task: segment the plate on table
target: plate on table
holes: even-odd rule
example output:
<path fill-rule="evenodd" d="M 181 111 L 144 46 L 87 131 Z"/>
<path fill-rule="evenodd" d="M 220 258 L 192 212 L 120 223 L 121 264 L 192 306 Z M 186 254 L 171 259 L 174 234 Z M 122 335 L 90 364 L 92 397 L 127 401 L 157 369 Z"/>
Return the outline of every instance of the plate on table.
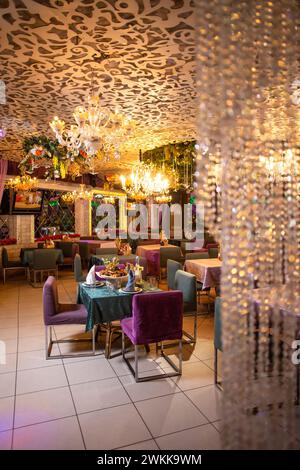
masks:
<path fill-rule="evenodd" d="M 135 290 L 133 291 L 128 291 L 123 288 L 121 288 L 120 287 L 119 292 L 130 294 L 132 294 L 139 293 L 143 291 L 143 288 L 139 287 L 135 287 Z"/>
<path fill-rule="evenodd" d="M 102 287 L 106 284 L 103 282 L 97 281 L 93 284 L 88 284 L 85 282 L 84 282 L 81 284 L 85 287 L 92 288 Z"/>

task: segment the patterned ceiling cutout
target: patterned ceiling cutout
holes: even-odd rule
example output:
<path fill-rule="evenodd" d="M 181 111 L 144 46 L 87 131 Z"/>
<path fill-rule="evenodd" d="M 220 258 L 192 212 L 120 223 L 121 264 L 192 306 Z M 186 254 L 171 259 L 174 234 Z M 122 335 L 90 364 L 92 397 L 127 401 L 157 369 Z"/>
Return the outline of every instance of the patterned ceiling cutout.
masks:
<path fill-rule="evenodd" d="M 56 114 L 68 123 L 72 121 L 72 112 L 74 107 L 84 102 L 91 88 L 91 82 L 103 96 L 103 105 L 112 108 L 119 104 L 124 113 L 131 114 L 138 124 L 135 137 L 126 144 L 125 161 L 129 162 L 138 157 L 138 149 L 144 150 L 173 141 L 186 140 L 195 136 L 194 115 L 195 46 L 194 41 L 195 15 L 193 0 L 0 0 L 0 79 L 6 84 L 6 104 L 0 105 L 0 127 L 7 128 L 7 137 L 0 141 L 0 150 L 9 150 L 10 158 L 18 159 L 20 144 L 24 136 L 36 131 L 52 135 L 47 122 Z M 2 156 L 7 156 L 7 152 L 2 152 Z"/>

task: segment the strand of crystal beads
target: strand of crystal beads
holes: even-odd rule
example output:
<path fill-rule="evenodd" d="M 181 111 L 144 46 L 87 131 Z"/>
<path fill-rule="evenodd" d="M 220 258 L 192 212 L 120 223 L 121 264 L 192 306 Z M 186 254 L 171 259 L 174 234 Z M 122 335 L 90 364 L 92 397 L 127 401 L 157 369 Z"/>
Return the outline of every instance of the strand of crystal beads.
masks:
<path fill-rule="evenodd" d="M 291 345 L 296 329 L 296 315 L 300 314 L 299 300 L 300 258 L 299 170 L 300 166 L 298 146 L 300 107 L 297 103 L 295 87 L 299 78 L 298 53 L 300 8 L 297 0 L 265 1 L 198 0 L 198 49 L 197 53 L 198 69 L 197 85 L 198 95 L 198 144 L 199 200 L 205 204 L 205 223 L 222 244 L 222 329 L 223 351 L 222 365 L 224 434 L 224 448 L 289 448 L 293 446 L 295 408 L 294 404 L 296 371 L 291 362 Z M 254 289 L 256 282 L 260 289 Z"/>

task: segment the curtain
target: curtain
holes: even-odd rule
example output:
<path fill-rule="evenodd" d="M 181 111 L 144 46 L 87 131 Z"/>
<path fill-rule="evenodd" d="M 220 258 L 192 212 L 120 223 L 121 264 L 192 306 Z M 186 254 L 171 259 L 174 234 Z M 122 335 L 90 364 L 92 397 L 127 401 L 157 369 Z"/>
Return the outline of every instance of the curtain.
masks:
<path fill-rule="evenodd" d="M 7 168 L 8 164 L 7 160 L 0 159 L 0 204 L 1 204 L 3 192 L 4 190 L 5 179 L 7 172 Z"/>

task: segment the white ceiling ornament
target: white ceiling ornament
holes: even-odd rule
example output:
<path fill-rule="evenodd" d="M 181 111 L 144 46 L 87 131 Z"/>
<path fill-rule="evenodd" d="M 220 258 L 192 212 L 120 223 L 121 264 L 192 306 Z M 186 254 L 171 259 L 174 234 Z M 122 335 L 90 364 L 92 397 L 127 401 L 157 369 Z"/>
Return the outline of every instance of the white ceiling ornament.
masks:
<path fill-rule="evenodd" d="M 143 151 L 174 141 L 186 140 L 195 137 L 195 86 L 195 43 L 194 39 L 195 19 L 193 0 L 128 0 L 124 1 L 106 0 L 76 0 L 69 2 L 58 0 L 3 0 L 0 4 L 0 79 L 6 83 L 6 104 L 0 107 L 0 121 L 7 130 L 6 138 L 0 141 L 0 151 L 20 148 L 24 136 L 34 132 L 52 134 L 47 123 L 57 115 L 66 122 L 71 122 L 74 108 L 85 102 L 89 93 L 92 74 L 103 98 L 103 105 L 111 109 L 118 107 L 126 115 L 130 115 L 137 124 L 134 138 L 125 141 L 122 151 L 126 161 L 134 161 L 137 157 L 139 148 Z"/>

